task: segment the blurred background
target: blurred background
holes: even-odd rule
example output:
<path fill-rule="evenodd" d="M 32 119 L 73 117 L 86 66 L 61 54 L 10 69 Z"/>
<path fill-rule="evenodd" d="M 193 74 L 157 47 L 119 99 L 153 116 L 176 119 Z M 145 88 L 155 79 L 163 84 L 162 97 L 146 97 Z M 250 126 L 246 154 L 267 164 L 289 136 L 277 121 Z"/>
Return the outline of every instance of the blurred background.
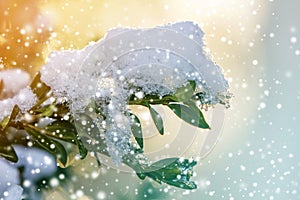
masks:
<path fill-rule="evenodd" d="M 97 0 L 12 0 L 10 1 L 0 1 L 0 69 L 20 68 L 32 75 L 44 64 L 49 53 L 54 50 L 67 49 L 80 49 L 92 41 L 98 40 L 110 29 L 117 26 L 124 27 L 151 27 L 177 21 L 194 21 L 205 31 L 206 51 L 210 52 L 213 60 L 223 68 L 230 85 L 230 90 L 234 95 L 230 108 L 226 110 L 225 119 L 222 114 L 222 127 L 219 132 L 218 142 L 210 153 L 200 160 L 195 170 L 197 175 L 192 178 L 198 182 L 199 189 L 192 191 L 186 191 L 148 181 L 141 181 L 134 175 L 103 166 L 101 170 L 95 168 L 94 159 L 88 159 L 74 165 L 74 175 L 71 182 L 60 188 L 47 192 L 46 199 L 199 199 L 292 199 L 300 199 L 299 183 L 300 177 L 300 162 L 297 145 L 300 141 L 299 129 L 300 93 L 300 81 L 296 79 L 300 74 L 300 14 L 298 10 L 300 2 L 296 0 L 213 0 L 209 1 L 199 0 L 157 0 L 147 1 L 115 0 L 111 1 Z M 202 149 L 203 145 L 196 143 L 190 147 Z M 199 156 L 192 153 L 185 153 L 189 156 Z"/>

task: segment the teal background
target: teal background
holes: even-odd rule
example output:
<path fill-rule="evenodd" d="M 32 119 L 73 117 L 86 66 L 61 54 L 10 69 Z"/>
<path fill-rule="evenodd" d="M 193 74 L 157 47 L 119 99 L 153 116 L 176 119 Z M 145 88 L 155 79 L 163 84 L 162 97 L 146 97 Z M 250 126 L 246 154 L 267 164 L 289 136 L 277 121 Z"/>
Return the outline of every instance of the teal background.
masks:
<path fill-rule="evenodd" d="M 223 139 L 211 154 L 209 158 L 204 161 L 203 166 L 198 168 L 198 178 L 210 180 L 210 185 L 189 195 L 187 199 L 268 199 L 291 200 L 300 199 L 299 189 L 300 171 L 299 147 L 300 137 L 299 131 L 300 91 L 300 56 L 298 52 L 300 48 L 300 14 L 299 10 L 300 2 L 296 0 L 280 1 L 276 0 L 269 4 L 268 12 L 262 22 L 261 33 L 258 38 L 259 52 L 249 52 L 249 57 L 256 57 L 258 65 L 254 67 L 245 65 L 240 66 L 247 69 L 243 78 L 248 85 L 248 89 L 240 97 L 240 92 L 236 93 L 234 101 L 236 101 L 232 112 L 241 112 L 239 119 L 227 118 L 227 122 L 224 126 Z M 228 130 L 236 132 L 235 137 L 230 139 Z M 262 101 L 266 105 L 264 109 L 258 110 Z M 247 102 L 243 100 L 248 96 L 252 99 Z M 297 38 L 297 42 L 291 42 L 292 37 Z M 254 109 L 244 113 L 247 107 Z M 237 128 L 230 124 L 238 124 Z M 228 146 L 224 148 L 225 140 Z M 270 37 L 271 32 L 275 37 Z M 227 139 L 232 140 L 227 143 Z"/>

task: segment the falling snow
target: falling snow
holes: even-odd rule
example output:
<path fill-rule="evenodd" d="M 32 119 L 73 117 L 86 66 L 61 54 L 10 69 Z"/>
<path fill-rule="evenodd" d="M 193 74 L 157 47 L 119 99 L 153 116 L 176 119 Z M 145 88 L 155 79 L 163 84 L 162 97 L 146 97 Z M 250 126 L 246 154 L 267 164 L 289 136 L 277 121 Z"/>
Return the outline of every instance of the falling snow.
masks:
<path fill-rule="evenodd" d="M 0 69 L 19 68 L 32 72 L 35 67 L 31 62 L 43 60 L 46 53 L 40 49 L 76 49 L 100 36 L 109 28 L 122 26 L 137 27 L 148 27 L 184 19 L 196 21 L 206 34 L 202 43 L 202 32 L 195 25 L 189 24 L 190 29 L 176 29 L 180 39 L 170 42 L 172 38 L 164 37 L 166 44 L 160 45 L 153 52 L 150 45 L 141 52 L 129 51 L 140 47 L 136 37 L 132 41 L 111 38 L 130 32 L 140 32 L 140 29 L 115 29 L 110 31 L 102 41 L 92 43 L 82 50 L 57 51 L 49 55 L 47 68 L 42 69 L 45 82 L 52 86 L 56 95 L 67 97 L 75 111 L 82 111 L 92 99 L 111 97 L 115 94 L 123 94 L 109 102 L 110 110 L 106 110 L 120 126 L 114 126 L 116 122 L 108 121 L 104 126 L 111 126 L 110 133 L 114 134 L 127 128 L 125 104 L 117 104 L 128 96 L 126 88 L 118 90 L 121 83 L 132 77 L 147 74 L 148 84 L 157 81 L 161 87 L 142 83 L 146 80 L 134 79 L 135 83 L 144 89 L 135 93 L 137 98 L 141 98 L 152 90 L 165 95 L 188 80 L 183 71 L 193 69 L 193 58 L 201 56 L 213 69 L 220 70 L 203 54 L 202 49 L 210 54 L 214 61 L 221 65 L 231 87 L 231 91 L 235 96 L 223 122 L 222 136 L 212 153 L 200 160 L 196 178 L 199 189 L 191 191 L 185 191 L 164 185 L 159 185 L 139 180 L 132 175 L 104 165 L 100 170 L 94 160 L 86 160 L 74 166 L 74 173 L 69 177 L 63 174 L 52 178 L 48 185 L 62 187 L 54 191 L 46 191 L 46 197 L 52 199 L 206 199 L 218 200 L 222 199 L 237 200 L 242 199 L 291 200 L 300 199 L 299 125 L 300 95 L 299 79 L 300 65 L 299 4 L 298 0 L 284 1 L 275 0 L 261 1 L 226 0 L 214 1 L 154 1 L 137 4 L 127 2 L 123 5 L 117 1 L 64 1 L 53 1 L 44 7 L 41 14 L 33 0 L 26 0 L 12 5 L 7 9 L 0 4 Z M 31 177 L 36 180 L 41 175 L 47 175 L 47 166 L 52 170 L 54 159 L 43 154 L 28 155 L 29 151 L 17 147 L 18 153 L 27 170 L 26 181 L 20 182 L 18 168 L 0 158 L 0 200 L 21 199 L 23 191 L 34 187 Z M 6 93 L 0 102 L 0 119 L 9 114 L 15 104 L 19 105 L 24 113 L 35 101 L 35 97 L 29 89 L 25 88 L 28 83 L 29 75 L 18 70 L 13 72 L 16 76 L 11 76 L 1 71 L 0 78 L 5 84 Z M 206 75 L 191 76 L 204 87 L 197 90 L 209 90 L 211 96 L 227 89 L 227 84 L 220 76 L 215 83 L 213 78 L 203 81 Z M 190 52 L 189 46 L 184 49 L 175 49 L 181 41 L 187 41 L 199 50 L 192 52 L 189 59 L 179 59 L 181 63 L 176 63 L 178 55 L 171 52 Z M 139 71 L 130 69 L 134 65 L 148 66 L 148 61 L 173 67 L 161 69 L 152 65 L 152 70 L 140 67 Z M 121 47 L 127 47 L 129 60 L 124 60 L 119 51 Z M 165 82 L 165 77 L 179 77 L 179 81 L 169 80 Z M 67 187 L 62 186 L 61 181 L 69 179 Z M 88 121 L 81 121 L 83 126 L 90 128 Z M 105 47 L 110 55 L 100 54 Z M 106 137 L 113 144 L 116 137 Z M 156 150 L 160 153 L 164 147 L 158 146 Z M 114 68 L 110 71 L 105 69 L 109 65 Z M 108 63 L 100 62 L 103 56 Z M 163 29 L 158 27 L 147 31 Z M 129 139 L 125 137 L 119 144 Z M 172 145 L 172 141 L 168 141 L 168 147 Z M 165 31 L 171 31 L 170 25 Z M 187 130 L 185 137 L 190 137 Z M 96 72 L 94 77 L 90 72 Z"/>

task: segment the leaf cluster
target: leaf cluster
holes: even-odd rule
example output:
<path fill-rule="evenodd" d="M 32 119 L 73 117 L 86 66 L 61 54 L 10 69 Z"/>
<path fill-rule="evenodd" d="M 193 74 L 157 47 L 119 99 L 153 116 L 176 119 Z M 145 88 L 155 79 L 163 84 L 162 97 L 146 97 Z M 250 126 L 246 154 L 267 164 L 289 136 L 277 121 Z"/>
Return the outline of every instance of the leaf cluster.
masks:
<path fill-rule="evenodd" d="M 0 122 L 0 156 L 12 162 L 17 162 L 18 158 L 14 149 L 14 144 L 20 144 L 29 147 L 37 147 L 46 150 L 56 157 L 57 161 L 61 167 L 67 167 L 70 163 L 70 156 L 75 149 L 68 146 L 76 147 L 81 159 L 85 158 L 90 150 L 88 150 L 80 135 L 80 127 L 76 126 L 76 121 L 71 114 L 67 103 L 57 101 L 52 94 L 51 88 L 40 80 L 40 74 L 37 74 L 30 85 L 32 90 L 36 95 L 39 101 L 26 113 L 22 113 L 16 104 L 12 113 Z M 196 184 L 189 179 L 193 175 L 192 168 L 196 165 L 196 161 L 187 159 L 171 158 L 161 160 L 152 164 L 141 164 L 137 155 L 143 152 L 144 143 L 140 119 L 132 113 L 130 113 L 131 121 L 131 132 L 138 146 L 134 148 L 136 153 L 123 156 L 123 162 L 135 170 L 139 178 L 144 179 L 148 177 L 159 183 L 163 182 L 167 184 L 186 189 L 196 189 Z M 199 95 L 195 93 L 196 85 L 196 81 L 188 81 L 187 84 L 179 88 L 171 95 L 160 96 L 156 95 L 147 95 L 142 98 L 137 98 L 134 94 L 130 98 L 127 105 L 140 105 L 148 108 L 153 121 L 159 133 L 163 135 L 165 130 L 164 126 L 164 122 L 160 114 L 154 109 L 153 105 L 160 105 L 165 106 L 172 110 L 174 114 L 189 124 L 204 129 L 210 128 L 204 117 L 198 105 L 197 99 Z M 99 153 L 108 155 L 105 143 L 101 143 Z M 106 117 L 101 111 L 96 109 L 96 113 L 104 118 Z M 41 126 L 43 120 L 49 122 Z M 14 134 L 19 131 L 21 134 Z"/>

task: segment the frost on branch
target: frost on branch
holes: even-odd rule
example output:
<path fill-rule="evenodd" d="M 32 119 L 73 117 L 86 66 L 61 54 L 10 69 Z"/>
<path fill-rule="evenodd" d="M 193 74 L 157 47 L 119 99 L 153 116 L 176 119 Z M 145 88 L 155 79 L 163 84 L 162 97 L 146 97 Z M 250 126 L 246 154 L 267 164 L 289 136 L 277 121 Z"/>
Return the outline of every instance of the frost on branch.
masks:
<path fill-rule="evenodd" d="M 105 129 L 105 140 L 111 157 L 116 161 L 120 161 L 122 157 L 130 151 L 129 141 L 130 137 L 130 118 L 127 107 L 127 102 L 130 96 L 136 94 L 137 98 L 150 94 L 161 96 L 174 93 L 176 89 L 184 85 L 189 81 L 195 81 L 197 86 L 196 91 L 203 94 L 203 104 L 212 105 L 218 103 L 227 105 L 228 89 L 228 84 L 223 75 L 221 68 L 205 55 L 202 42 L 203 32 L 197 25 L 191 22 L 181 22 L 148 29 L 124 29 L 120 28 L 109 31 L 105 37 L 81 50 L 75 51 L 58 51 L 51 54 L 46 64 L 41 71 L 41 79 L 50 86 L 57 97 L 67 97 L 72 113 L 83 113 L 92 100 L 99 106 L 106 118 L 95 117 L 94 122 L 101 130 Z"/>

